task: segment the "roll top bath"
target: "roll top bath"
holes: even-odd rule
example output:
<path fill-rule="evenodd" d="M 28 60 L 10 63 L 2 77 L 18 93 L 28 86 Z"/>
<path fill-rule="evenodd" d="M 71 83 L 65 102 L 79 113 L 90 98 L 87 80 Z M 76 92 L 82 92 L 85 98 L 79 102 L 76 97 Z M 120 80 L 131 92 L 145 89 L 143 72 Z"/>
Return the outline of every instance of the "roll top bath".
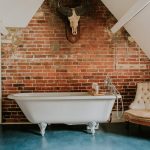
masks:
<path fill-rule="evenodd" d="M 57 92 L 52 93 L 22 93 L 9 95 L 8 98 L 13 99 L 15 100 L 27 118 L 31 123 L 38 124 L 40 128 L 41 132 L 41 135 L 44 136 L 47 124 L 56 124 L 60 123 L 69 124 L 86 124 L 88 129 L 90 129 L 91 133 L 94 135 L 99 123 L 107 122 L 109 119 L 114 103 L 116 99 L 116 96 L 112 94 L 110 95 L 101 95 L 95 96 L 91 95 L 87 92 Z M 118 95 L 118 99 L 122 96 Z"/>

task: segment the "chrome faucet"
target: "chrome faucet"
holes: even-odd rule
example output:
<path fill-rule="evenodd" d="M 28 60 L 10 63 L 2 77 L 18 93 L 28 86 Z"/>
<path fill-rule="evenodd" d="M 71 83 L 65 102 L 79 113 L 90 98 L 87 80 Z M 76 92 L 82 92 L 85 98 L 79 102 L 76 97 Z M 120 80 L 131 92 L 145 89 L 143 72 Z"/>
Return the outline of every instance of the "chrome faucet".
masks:
<path fill-rule="evenodd" d="M 104 84 L 107 86 L 110 93 L 117 94 L 117 90 L 118 91 L 115 86 L 112 82 L 112 79 L 107 75 L 104 81 Z"/>
<path fill-rule="evenodd" d="M 107 75 L 104 81 L 104 84 L 109 88 L 107 89 L 111 92 L 107 94 L 114 94 L 116 96 L 117 104 L 117 118 L 121 118 L 123 114 L 124 110 L 123 101 L 122 97 L 120 98 L 122 110 L 121 115 L 120 117 L 118 112 L 119 110 L 119 100 L 118 95 L 120 95 L 120 93 L 112 82 L 112 79 Z"/>

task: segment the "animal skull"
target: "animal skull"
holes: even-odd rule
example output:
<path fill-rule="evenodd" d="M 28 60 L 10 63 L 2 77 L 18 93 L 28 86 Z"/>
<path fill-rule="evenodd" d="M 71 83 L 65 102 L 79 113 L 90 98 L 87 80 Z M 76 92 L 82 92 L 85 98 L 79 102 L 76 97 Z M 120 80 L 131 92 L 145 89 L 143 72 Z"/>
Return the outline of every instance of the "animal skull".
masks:
<path fill-rule="evenodd" d="M 87 8 L 87 0 L 86 1 L 86 3 L 80 6 L 74 8 L 70 8 L 61 6 L 59 2 L 58 3 L 58 11 L 64 15 L 65 16 L 67 16 L 70 23 L 70 26 L 72 30 L 72 34 L 74 35 L 78 35 L 77 34 L 78 23 L 80 19 L 80 16 L 84 14 L 86 12 Z"/>
<path fill-rule="evenodd" d="M 72 16 L 68 17 L 69 23 L 70 21 L 70 26 L 72 29 L 72 33 L 73 35 L 77 35 L 77 30 L 78 24 L 80 17 L 81 16 L 77 16 L 75 10 L 75 8 L 72 8 Z"/>

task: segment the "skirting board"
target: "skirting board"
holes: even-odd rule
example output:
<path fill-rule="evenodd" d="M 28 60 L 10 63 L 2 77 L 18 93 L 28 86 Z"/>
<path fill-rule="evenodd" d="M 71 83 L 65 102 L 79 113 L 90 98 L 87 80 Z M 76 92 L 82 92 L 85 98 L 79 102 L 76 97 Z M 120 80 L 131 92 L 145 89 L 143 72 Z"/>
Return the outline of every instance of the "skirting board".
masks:
<path fill-rule="evenodd" d="M 121 122 L 124 122 L 123 116 L 122 118 L 117 118 L 117 111 L 113 111 L 112 114 L 112 121 L 110 122 L 114 123 L 119 122 L 117 123 Z M 33 124 L 29 122 L 13 122 L 9 123 L 10 122 L 6 123 L 0 123 L 4 125 L 7 124 L 5 125 L 10 124 Z M 120 110 L 118 113 L 120 117 L 122 112 Z"/>

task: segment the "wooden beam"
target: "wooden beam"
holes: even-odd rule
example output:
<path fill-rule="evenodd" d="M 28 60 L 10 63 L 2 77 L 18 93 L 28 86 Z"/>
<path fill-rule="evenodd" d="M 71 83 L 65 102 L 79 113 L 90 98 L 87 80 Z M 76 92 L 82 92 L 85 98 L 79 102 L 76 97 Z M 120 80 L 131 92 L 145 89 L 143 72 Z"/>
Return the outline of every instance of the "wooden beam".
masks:
<path fill-rule="evenodd" d="M 4 35 L 7 35 L 8 33 L 8 31 L 3 24 L 1 20 L 0 22 L 0 33 Z"/>
<path fill-rule="evenodd" d="M 112 32 L 115 33 L 122 27 L 126 24 L 134 17 L 144 9 L 150 2 L 150 0 L 138 0 L 127 12 L 126 14 L 125 12 L 125 16 L 124 14 L 122 18 L 121 16 L 121 18 L 111 29 Z"/>

